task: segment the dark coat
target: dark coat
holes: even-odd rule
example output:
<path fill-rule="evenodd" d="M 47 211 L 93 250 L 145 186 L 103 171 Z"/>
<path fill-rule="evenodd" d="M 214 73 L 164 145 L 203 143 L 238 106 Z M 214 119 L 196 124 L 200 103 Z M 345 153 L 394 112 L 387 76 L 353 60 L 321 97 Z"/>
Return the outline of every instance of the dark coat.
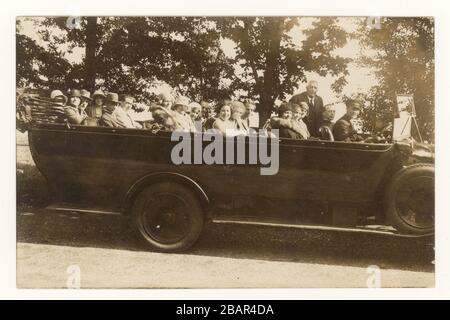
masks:
<path fill-rule="evenodd" d="M 322 114 L 324 110 L 323 105 L 323 99 L 319 96 L 315 96 L 313 105 L 311 104 L 307 95 L 306 90 L 305 92 L 295 95 L 291 98 L 289 102 L 297 104 L 300 104 L 300 102 L 305 102 L 308 104 L 309 108 L 308 116 L 304 120 L 307 125 L 309 131 L 312 136 L 317 137 L 319 136 L 319 129 L 322 124 Z"/>
<path fill-rule="evenodd" d="M 335 141 L 348 141 L 346 142 L 355 141 L 360 141 L 363 139 L 357 133 L 354 128 L 350 120 L 350 117 L 346 114 L 340 118 L 334 125 L 332 129 L 332 131 Z"/>

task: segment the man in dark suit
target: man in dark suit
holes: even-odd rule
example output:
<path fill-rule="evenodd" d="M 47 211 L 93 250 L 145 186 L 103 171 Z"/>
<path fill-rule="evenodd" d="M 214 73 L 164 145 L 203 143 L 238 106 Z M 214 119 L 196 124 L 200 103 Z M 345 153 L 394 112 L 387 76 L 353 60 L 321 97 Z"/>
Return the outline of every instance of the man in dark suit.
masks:
<path fill-rule="evenodd" d="M 358 135 L 351 122 L 351 120 L 357 118 L 361 111 L 361 103 L 357 100 L 351 99 L 346 102 L 347 111 L 346 114 L 339 119 L 334 125 L 332 131 L 335 141 L 355 142 L 364 140 Z"/>
<path fill-rule="evenodd" d="M 306 102 L 309 107 L 309 112 L 305 120 L 309 131 L 312 136 L 317 137 L 319 136 L 319 129 L 322 124 L 323 118 L 322 120 L 323 106 L 323 101 L 321 97 L 317 95 L 318 87 L 317 81 L 310 81 L 307 86 L 305 92 L 295 95 L 291 98 L 289 102 L 294 103 L 300 105 L 301 102 Z"/>

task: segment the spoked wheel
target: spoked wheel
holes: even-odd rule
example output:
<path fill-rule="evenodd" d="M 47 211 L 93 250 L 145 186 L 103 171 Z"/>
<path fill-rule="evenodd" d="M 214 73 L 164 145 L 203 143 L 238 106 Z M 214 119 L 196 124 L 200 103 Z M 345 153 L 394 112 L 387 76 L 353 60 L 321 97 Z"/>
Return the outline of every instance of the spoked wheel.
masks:
<path fill-rule="evenodd" d="M 428 234 L 434 232 L 434 166 L 423 164 L 408 167 L 402 170 L 395 175 L 387 190 L 386 199 L 387 216 L 389 220 L 399 231 L 412 234 Z"/>
<path fill-rule="evenodd" d="M 186 249 L 193 245 L 202 231 L 203 223 L 203 213 L 200 205 L 195 197 L 190 190 L 178 184 L 172 183 L 160 183 L 151 186 L 141 192 L 136 198 L 132 210 L 134 226 L 142 240 L 154 249 L 166 252 L 181 251 Z"/>

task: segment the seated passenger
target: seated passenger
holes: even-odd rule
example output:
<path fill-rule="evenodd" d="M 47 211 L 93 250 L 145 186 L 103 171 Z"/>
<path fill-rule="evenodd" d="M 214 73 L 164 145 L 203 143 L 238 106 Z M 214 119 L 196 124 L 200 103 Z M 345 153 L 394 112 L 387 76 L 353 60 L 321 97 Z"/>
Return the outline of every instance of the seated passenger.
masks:
<path fill-rule="evenodd" d="M 214 109 L 211 105 L 211 104 L 205 101 L 201 101 L 202 109 L 202 118 L 203 130 L 205 131 L 211 129 L 214 122 L 215 122 L 216 116 Z"/>
<path fill-rule="evenodd" d="M 246 112 L 246 108 L 244 104 L 238 101 L 235 101 L 231 103 L 231 119 L 235 122 L 237 130 L 242 134 L 248 134 L 250 129 L 249 126 L 248 121 L 244 120 L 243 118 Z"/>
<path fill-rule="evenodd" d="M 321 124 L 319 128 L 319 139 L 322 140 L 334 141 L 334 137 L 332 133 L 333 124 L 333 120 L 335 116 L 335 110 L 334 105 L 325 105 L 322 114 L 322 120 Z"/>
<path fill-rule="evenodd" d="M 93 93 L 92 98 L 93 102 L 89 105 L 87 106 L 85 110 L 88 116 L 87 121 L 88 125 L 94 126 L 98 126 L 103 113 L 104 102 L 106 97 L 103 91 L 101 90 L 97 90 Z"/>
<path fill-rule="evenodd" d="M 127 95 L 124 95 L 112 114 L 112 116 L 117 124 L 118 124 L 118 127 L 125 128 L 142 128 L 142 127 L 139 123 L 135 122 L 129 113 L 132 107 L 132 104 L 134 100 L 131 96 Z"/>
<path fill-rule="evenodd" d="M 177 126 L 174 120 L 172 115 L 173 113 L 172 111 L 163 107 L 158 107 L 160 108 L 156 108 L 153 112 L 153 119 L 154 119 L 152 123 L 147 123 L 145 124 L 145 128 L 151 131 L 156 134 L 157 132 L 162 131 L 173 131 L 177 129 Z"/>
<path fill-rule="evenodd" d="M 244 116 L 243 117 L 244 119 L 247 123 L 249 128 L 259 128 L 259 113 L 254 110 L 256 110 L 256 106 L 254 102 L 249 99 L 247 99 L 244 103 L 244 104 L 246 108 L 246 112 Z"/>
<path fill-rule="evenodd" d="M 79 90 L 74 89 L 70 91 L 70 93 L 69 100 L 67 105 L 64 107 L 65 115 L 69 123 L 74 124 L 84 124 L 84 122 L 87 117 L 87 115 L 85 111 L 80 107 L 81 103 L 81 94 Z"/>
<path fill-rule="evenodd" d="M 282 103 L 278 109 L 279 117 L 272 117 L 270 120 L 270 128 L 279 130 L 279 136 L 281 137 L 293 139 L 306 139 L 303 135 L 305 133 L 303 128 L 301 128 L 300 124 L 292 118 L 293 114 L 293 109 L 291 103 Z"/>
<path fill-rule="evenodd" d="M 308 115 L 309 107 L 307 103 L 301 100 L 300 104 L 296 104 L 292 103 L 293 115 L 293 120 L 297 122 L 298 124 L 298 128 L 297 128 L 303 139 L 307 139 L 310 138 L 310 134 L 308 130 L 307 126 L 303 119 Z"/>
<path fill-rule="evenodd" d="M 64 106 L 67 104 L 68 100 L 67 96 L 66 96 L 59 90 L 53 90 L 50 95 L 51 100 L 55 102 L 55 103 L 59 105 Z"/>
<path fill-rule="evenodd" d="M 170 94 L 164 93 L 162 93 L 158 95 L 158 99 L 157 103 L 158 105 L 168 109 L 172 108 L 173 98 Z"/>
<path fill-rule="evenodd" d="M 225 104 L 220 107 L 218 111 L 218 115 L 217 119 L 213 122 L 212 128 L 217 131 L 224 135 L 235 135 L 237 130 L 236 122 L 235 122 L 230 119 L 231 115 L 231 107 L 227 104 Z"/>
<path fill-rule="evenodd" d="M 119 127 L 119 125 L 115 117 L 114 113 L 116 109 L 119 102 L 118 94 L 116 93 L 107 93 L 105 101 L 105 105 L 103 109 L 101 118 L 99 122 L 100 125 L 110 127 Z"/>
<path fill-rule="evenodd" d="M 198 121 L 202 121 L 202 107 L 199 103 L 195 102 L 191 102 L 189 105 L 189 114 L 193 122 Z"/>
<path fill-rule="evenodd" d="M 90 97 L 90 92 L 84 89 L 83 89 L 80 91 L 81 95 L 81 101 L 80 108 L 82 108 L 84 110 L 91 104 L 92 100 Z"/>
<path fill-rule="evenodd" d="M 335 141 L 355 142 L 364 140 L 358 135 L 351 122 L 351 120 L 356 119 L 359 115 L 361 111 L 361 103 L 357 100 L 351 99 L 346 102 L 347 111 L 346 114 L 339 119 L 334 125 L 332 131 Z"/>
<path fill-rule="evenodd" d="M 187 97 L 181 96 L 176 99 L 176 100 L 173 105 L 172 109 L 174 112 L 173 116 L 175 122 L 177 126 L 177 129 L 185 131 L 193 132 L 195 131 L 195 127 L 190 117 L 186 112 L 188 110 L 189 106 L 189 100 Z"/>

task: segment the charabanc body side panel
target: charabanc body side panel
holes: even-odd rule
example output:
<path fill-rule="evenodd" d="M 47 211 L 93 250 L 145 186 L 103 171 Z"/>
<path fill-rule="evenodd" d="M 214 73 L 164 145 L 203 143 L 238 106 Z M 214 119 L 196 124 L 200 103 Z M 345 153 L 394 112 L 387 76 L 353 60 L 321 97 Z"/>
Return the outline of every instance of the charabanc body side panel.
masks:
<path fill-rule="evenodd" d="M 394 147 L 389 144 L 383 145 L 317 141 L 304 141 L 281 139 L 279 143 L 279 172 L 274 175 L 261 175 L 261 165 L 215 164 L 211 165 L 173 164 L 171 157 L 172 148 L 179 142 L 170 140 L 170 133 L 163 132 L 156 134 L 144 130 L 124 129 L 46 124 L 38 124 L 29 129 L 30 145 L 34 159 L 38 167 L 54 188 L 55 196 L 60 196 L 62 201 L 94 203 L 116 208 L 124 208 L 124 202 L 129 196 L 130 189 L 142 178 L 157 173 L 172 173 L 184 176 L 195 182 L 207 196 L 213 207 L 225 203 L 231 208 L 235 207 L 234 202 L 251 198 L 255 201 L 259 199 L 301 200 L 358 205 L 373 201 L 375 193 L 389 169 L 394 158 Z M 239 143 L 245 143 L 247 152 L 249 142 L 247 138 L 244 142 L 235 141 L 237 148 Z M 270 154 L 270 147 L 260 141 L 258 148 L 267 147 Z M 203 141 L 203 147 L 210 142 Z"/>

